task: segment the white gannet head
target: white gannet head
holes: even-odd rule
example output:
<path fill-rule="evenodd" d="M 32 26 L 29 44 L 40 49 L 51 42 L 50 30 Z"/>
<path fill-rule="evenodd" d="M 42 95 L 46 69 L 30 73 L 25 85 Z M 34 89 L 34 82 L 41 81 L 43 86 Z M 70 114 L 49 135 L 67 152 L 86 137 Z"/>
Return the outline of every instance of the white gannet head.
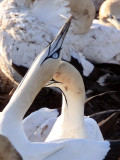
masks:
<path fill-rule="evenodd" d="M 67 92 L 65 93 L 70 92 L 74 94 L 72 95 L 78 95 L 79 97 L 82 93 L 83 102 L 85 99 L 84 100 L 85 96 L 85 89 L 84 85 L 83 80 L 80 74 L 76 68 L 67 62 L 61 61 L 59 68 L 53 77 L 53 79 L 49 82 L 48 83 L 46 86 L 51 87 L 57 87 L 61 89 L 64 93 Z"/>
<path fill-rule="evenodd" d="M 92 23 L 93 20 L 95 16 L 95 7 L 92 1 L 90 0 L 69 0 L 70 2 L 69 6 L 71 10 L 73 19 L 72 21 L 73 21 L 72 25 L 73 31 L 73 33 L 78 34 L 83 34 L 88 32 Z"/>
<path fill-rule="evenodd" d="M 23 160 L 21 156 L 14 147 L 8 139 L 8 138 L 2 135 L 0 135 L 0 160 Z"/>
<path fill-rule="evenodd" d="M 102 23 L 106 25 L 114 27 L 120 30 L 120 0 L 106 0 L 101 6 L 99 13 L 99 18 Z"/>
<path fill-rule="evenodd" d="M 45 82 L 44 85 L 48 80 L 49 79 L 51 78 L 56 71 L 59 66 L 59 65 L 61 58 L 61 52 L 60 52 L 62 47 L 63 41 L 68 30 L 71 22 L 71 17 L 65 24 L 60 31 L 56 37 L 50 45 L 45 49 L 43 51 L 36 59 L 32 66 L 34 65 L 35 63 L 37 66 L 38 67 L 40 67 L 41 72 L 42 73 L 40 74 L 45 76 L 40 77 L 43 82 Z M 29 70 L 34 70 L 34 67 L 30 67 L 32 68 Z M 37 62 L 36 64 L 37 60 L 39 63 L 39 66 L 38 64 Z M 46 77 L 45 74 L 45 72 L 46 73 Z M 43 77 L 44 79 L 44 80 L 42 79 Z"/>

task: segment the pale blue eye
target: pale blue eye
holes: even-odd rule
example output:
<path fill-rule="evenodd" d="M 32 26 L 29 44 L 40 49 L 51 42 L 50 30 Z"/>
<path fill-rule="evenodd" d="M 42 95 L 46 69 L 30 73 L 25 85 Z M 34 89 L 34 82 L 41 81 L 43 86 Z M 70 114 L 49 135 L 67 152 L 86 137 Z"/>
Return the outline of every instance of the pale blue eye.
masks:
<path fill-rule="evenodd" d="M 52 56 L 52 58 L 57 59 L 58 57 L 58 53 L 56 51 Z"/>

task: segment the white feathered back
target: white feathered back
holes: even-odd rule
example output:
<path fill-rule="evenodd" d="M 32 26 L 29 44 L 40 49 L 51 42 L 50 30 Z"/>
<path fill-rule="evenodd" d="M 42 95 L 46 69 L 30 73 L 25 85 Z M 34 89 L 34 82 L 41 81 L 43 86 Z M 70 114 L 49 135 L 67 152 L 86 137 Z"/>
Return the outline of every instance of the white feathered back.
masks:
<path fill-rule="evenodd" d="M 58 31 L 65 22 L 66 20 L 66 18 L 70 17 L 70 8 L 68 6 L 69 2 L 66 0 L 37 0 L 30 6 L 32 15 L 37 18 L 41 22 L 47 25 L 50 32 L 51 32 L 51 30 L 54 35 L 57 34 Z"/>

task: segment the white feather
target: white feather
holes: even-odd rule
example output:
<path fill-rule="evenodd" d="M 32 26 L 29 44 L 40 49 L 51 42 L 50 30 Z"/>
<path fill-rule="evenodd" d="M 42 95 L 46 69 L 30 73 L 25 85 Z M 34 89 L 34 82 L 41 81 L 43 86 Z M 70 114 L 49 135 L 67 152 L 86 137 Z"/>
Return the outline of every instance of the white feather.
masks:
<path fill-rule="evenodd" d="M 46 24 L 49 31 L 49 32 L 53 31 L 51 32 L 55 35 L 58 31 L 61 26 L 62 25 L 64 24 L 67 18 L 69 18 L 70 14 L 70 9 L 68 7 L 69 2 L 64 0 L 36 0 L 31 7 L 30 13 L 33 13 L 31 14 L 43 23 Z M 66 18 L 63 18 L 64 17 Z"/>
<path fill-rule="evenodd" d="M 44 137 L 43 136 L 47 129 L 48 136 L 49 132 L 50 125 L 52 129 L 53 121 L 51 121 L 51 119 L 52 118 L 57 118 L 58 114 L 57 110 L 55 109 L 51 110 L 47 108 L 41 108 L 43 109 L 39 109 L 39 110 L 32 113 L 23 120 L 22 122 L 25 133 L 27 137 L 30 141 L 38 141 L 37 139 L 39 138 L 39 141 L 44 141 L 46 139 L 47 135 L 44 140 Z M 44 128 L 46 121 L 47 123 L 48 122 L 48 124 L 48 128 L 47 126 L 46 130 L 43 131 L 42 127 L 43 128 Z M 41 135 L 40 133 L 39 136 L 38 138 L 37 130 L 39 130 L 37 129 L 42 130 L 38 132 L 41 133 L 42 132 L 43 134 Z M 50 121 L 49 123 L 48 120 L 49 121 Z"/>

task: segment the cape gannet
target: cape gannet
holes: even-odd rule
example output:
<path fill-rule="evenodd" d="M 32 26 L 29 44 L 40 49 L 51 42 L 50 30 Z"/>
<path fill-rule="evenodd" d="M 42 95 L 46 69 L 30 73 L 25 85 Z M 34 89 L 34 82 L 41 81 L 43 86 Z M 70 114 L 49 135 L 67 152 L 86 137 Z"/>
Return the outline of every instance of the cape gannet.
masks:
<path fill-rule="evenodd" d="M 44 49 L 42 53 L 36 58 L 32 66 L 20 84 L 7 105 L 1 114 L 0 121 L 0 133 L 8 137 L 9 139 L 18 151 L 22 156 L 24 160 L 28 160 L 29 159 L 33 160 L 44 159 L 48 157 L 52 154 L 53 154 L 59 150 L 60 150 L 63 145 L 64 144 L 50 143 L 45 144 L 39 143 L 30 143 L 25 135 L 25 134 L 22 127 L 22 121 L 23 117 L 33 101 L 37 94 L 44 85 L 51 79 L 53 75 L 56 71 L 58 69 L 61 57 L 61 53 L 60 53 L 63 41 L 66 34 L 68 30 L 70 23 L 71 20 L 68 20 L 55 39 L 48 47 Z"/>
<path fill-rule="evenodd" d="M 99 15 L 99 19 L 101 23 L 105 25 L 114 27 L 118 29 L 119 31 L 120 29 L 120 0 L 107 0 L 104 2 L 103 3 L 100 8 Z"/>

